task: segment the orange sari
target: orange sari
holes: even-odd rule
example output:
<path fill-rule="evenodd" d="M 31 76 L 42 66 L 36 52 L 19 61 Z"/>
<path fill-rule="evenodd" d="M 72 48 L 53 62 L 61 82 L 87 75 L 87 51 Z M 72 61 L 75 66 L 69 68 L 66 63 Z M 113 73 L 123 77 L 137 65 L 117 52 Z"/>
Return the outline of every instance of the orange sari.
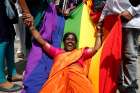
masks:
<path fill-rule="evenodd" d="M 71 52 L 66 52 L 62 53 L 55 57 L 54 62 L 54 64 L 51 70 L 50 75 L 48 79 L 42 88 L 40 92 L 41 93 L 93 93 L 91 82 L 88 80 L 87 75 L 88 71 L 87 69 L 88 67 L 86 63 L 89 63 L 88 61 L 86 62 L 85 61 L 83 65 L 78 64 L 77 61 L 81 58 L 84 49 L 78 49 L 80 50 L 75 50 Z"/>

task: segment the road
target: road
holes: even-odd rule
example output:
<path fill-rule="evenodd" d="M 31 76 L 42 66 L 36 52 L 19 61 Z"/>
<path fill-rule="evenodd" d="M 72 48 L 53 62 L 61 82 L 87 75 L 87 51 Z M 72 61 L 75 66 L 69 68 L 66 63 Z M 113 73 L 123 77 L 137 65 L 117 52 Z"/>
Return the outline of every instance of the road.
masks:
<path fill-rule="evenodd" d="M 15 54 L 15 59 L 17 72 L 20 74 L 22 74 L 25 67 L 26 61 L 18 58 L 17 57 L 16 52 Z M 15 42 L 15 51 L 16 51 L 19 45 L 19 41 L 17 39 Z M 1 92 L 0 90 L 0 93 L 20 93 L 20 91 L 16 92 Z M 13 82 L 20 85 L 22 85 L 22 82 Z"/>

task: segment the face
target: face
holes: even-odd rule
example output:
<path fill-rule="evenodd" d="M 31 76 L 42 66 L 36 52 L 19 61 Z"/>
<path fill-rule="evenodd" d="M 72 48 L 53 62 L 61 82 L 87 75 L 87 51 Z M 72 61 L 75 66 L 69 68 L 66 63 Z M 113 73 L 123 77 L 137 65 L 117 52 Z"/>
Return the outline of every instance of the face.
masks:
<path fill-rule="evenodd" d="M 64 42 L 64 50 L 67 51 L 71 51 L 76 48 L 76 42 L 75 38 L 71 33 L 69 36 L 68 34 L 68 38 L 67 36 Z"/>

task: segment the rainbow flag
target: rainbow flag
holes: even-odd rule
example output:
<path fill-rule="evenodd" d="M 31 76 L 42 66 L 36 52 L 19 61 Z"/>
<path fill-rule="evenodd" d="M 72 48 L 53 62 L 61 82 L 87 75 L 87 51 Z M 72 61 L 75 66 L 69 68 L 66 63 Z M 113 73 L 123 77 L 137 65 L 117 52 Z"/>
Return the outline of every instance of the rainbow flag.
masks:
<path fill-rule="evenodd" d="M 93 56 L 89 70 L 89 74 L 88 77 L 92 83 L 94 89 L 94 93 L 116 93 L 117 85 L 117 81 L 119 74 L 120 63 L 121 55 L 121 21 L 119 17 L 114 15 L 110 16 L 109 16 L 105 19 L 104 30 L 104 39 L 103 44 L 99 51 Z M 65 23 L 65 26 L 64 33 L 68 32 L 72 32 L 76 33 L 77 36 L 79 41 L 78 44 L 78 48 L 85 47 L 93 47 L 95 42 L 95 36 L 94 36 L 96 31 L 95 26 L 100 16 L 100 14 L 99 13 L 95 13 L 91 14 L 90 13 L 88 5 L 84 4 L 80 4 L 76 9 L 72 11 Z M 91 20 L 92 19 L 94 20 Z"/>
<path fill-rule="evenodd" d="M 90 21 L 90 17 L 87 5 L 85 4 L 80 4 L 76 9 L 71 12 L 71 13 L 68 17 L 68 18 L 65 22 L 64 34 L 65 33 L 70 32 L 74 32 L 77 36 L 79 41 L 78 42 L 78 46 L 77 46 L 78 48 L 85 47 L 90 46 L 88 47 L 93 47 L 94 45 L 95 39 L 94 35 L 95 33 L 95 29 L 91 20 Z"/>
<path fill-rule="evenodd" d="M 107 16 L 104 22 L 104 34 L 105 32 L 104 40 L 103 44 L 101 48 L 92 59 L 92 62 L 90 66 L 89 73 L 89 78 L 92 82 L 94 89 L 94 93 L 116 93 L 117 88 L 117 84 L 119 76 L 120 68 L 121 56 L 122 38 L 121 25 L 122 27 L 121 21 L 119 16 L 113 15 Z"/>
<path fill-rule="evenodd" d="M 105 32 L 104 36 L 104 40 L 103 44 L 101 48 L 92 59 L 91 64 L 89 69 L 89 73 L 88 77 L 92 83 L 94 89 L 94 93 L 115 93 L 117 86 L 116 82 L 118 77 L 120 64 L 121 54 L 121 24 L 120 20 L 118 16 L 108 16 L 105 20 L 104 28 Z M 54 5 L 51 5 L 49 9 L 54 10 L 51 12 L 47 12 L 50 13 L 45 15 L 49 17 L 45 20 L 49 20 L 51 21 L 46 21 L 46 24 L 44 24 L 44 28 L 48 30 L 45 31 L 43 30 L 40 32 L 43 38 L 48 41 L 49 40 L 56 40 L 51 42 L 53 45 L 60 46 L 63 33 L 70 32 L 75 32 L 77 36 L 79 41 L 78 42 L 78 48 L 85 47 L 93 47 L 95 42 L 95 33 L 96 31 L 95 26 L 96 24 L 95 19 L 96 21 L 100 18 L 99 17 L 98 15 L 97 17 L 95 12 L 92 16 L 90 13 L 89 5 L 84 4 L 80 4 L 77 8 L 72 11 L 65 22 L 65 28 L 64 25 L 64 19 L 62 16 L 58 16 L 56 15 L 56 11 L 54 9 Z M 48 60 L 48 56 L 41 48 L 37 43 L 33 43 L 33 45 L 32 49 L 28 58 L 28 62 L 26 68 L 24 83 L 25 87 L 25 91 L 22 92 L 31 93 L 38 93 L 45 81 L 47 80 L 50 69 L 52 64 L 48 62 L 52 62 Z M 56 27 L 56 24 L 60 24 L 58 25 Z M 58 43 L 53 43 L 53 42 L 57 42 Z M 89 4 L 91 3 L 86 3 Z M 46 32 L 49 31 L 51 32 Z M 52 34 L 54 33 L 55 35 Z M 54 38 L 56 39 L 51 39 Z"/>

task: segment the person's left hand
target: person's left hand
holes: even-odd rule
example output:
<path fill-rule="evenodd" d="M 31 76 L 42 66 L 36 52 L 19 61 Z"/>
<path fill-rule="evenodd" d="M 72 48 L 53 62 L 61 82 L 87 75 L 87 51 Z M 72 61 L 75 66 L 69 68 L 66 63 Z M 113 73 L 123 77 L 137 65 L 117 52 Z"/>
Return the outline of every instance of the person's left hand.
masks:
<path fill-rule="evenodd" d="M 103 22 L 98 22 L 96 26 L 96 29 L 98 33 L 103 33 Z"/>
<path fill-rule="evenodd" d="M 32 15 L 27 13 L 23 13 L 23 16 L 22 17 L 25 25 L 29 27 L 33 25 L 33 20 L 34 22 L 33 17 Z"/>
<path fill-rule="evenodd" d="M 83 0 L 83 4 L 84 2 L 86 5 L 87 1 L 88 0 Z"/>
<path fill-rule="evenodd" d="M 126 11 L 123 11 L 120 15 L 129 21 L 133 18 L 133 17 L 129 11 L 125 10 Z"/>

